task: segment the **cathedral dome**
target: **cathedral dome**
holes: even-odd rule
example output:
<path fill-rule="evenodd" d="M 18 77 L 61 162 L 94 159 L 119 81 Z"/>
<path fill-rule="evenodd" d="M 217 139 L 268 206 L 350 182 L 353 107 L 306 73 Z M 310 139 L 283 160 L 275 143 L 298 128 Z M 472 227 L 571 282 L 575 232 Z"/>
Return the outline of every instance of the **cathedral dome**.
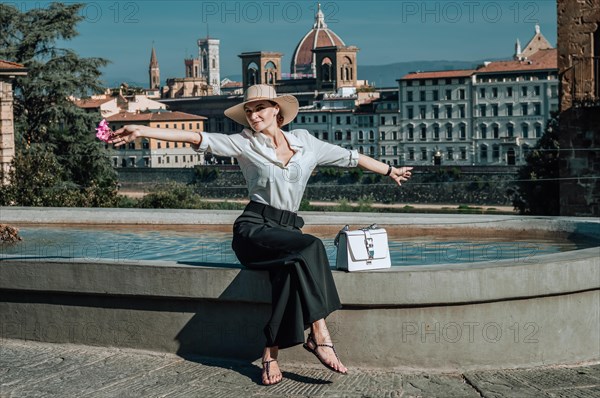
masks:
<path fill-rule="evenodd" d="M 315 22 L 312 29 L 306 34 L 298 44 L 293 54 L 291 64 L 291 74 L 300 77 L 306 75 L 315 76 L 315 55 L 312 50 L 319 47 L 338 46 L 346 46 L 339 36 L 327 27 L 323 13 L 319 4 L 315 18 Z"/>

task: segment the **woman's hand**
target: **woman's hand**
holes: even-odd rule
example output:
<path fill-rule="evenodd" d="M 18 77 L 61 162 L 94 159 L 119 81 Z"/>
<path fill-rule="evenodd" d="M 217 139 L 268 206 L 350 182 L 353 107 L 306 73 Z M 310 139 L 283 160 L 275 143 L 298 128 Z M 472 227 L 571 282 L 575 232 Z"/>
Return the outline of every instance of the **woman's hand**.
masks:
<path fill-rule="evenodd" d="M 114 144 L 116 147 L 124 145 L 135 140 L 135 139 L 143 136 L 143 130 L 147 127 L 140 125 L 127 125 L 116 131 L 112 133 L 112 138 L 107 143 Z"/>
<path fill-rule="evenodd" d="M 402 182 L 408 181 L 412 175 L 411 171 L 414 167 L 405 167 L 397 168 L 393 167 L 389 177 L 392 179 L 400 186 Z"/>

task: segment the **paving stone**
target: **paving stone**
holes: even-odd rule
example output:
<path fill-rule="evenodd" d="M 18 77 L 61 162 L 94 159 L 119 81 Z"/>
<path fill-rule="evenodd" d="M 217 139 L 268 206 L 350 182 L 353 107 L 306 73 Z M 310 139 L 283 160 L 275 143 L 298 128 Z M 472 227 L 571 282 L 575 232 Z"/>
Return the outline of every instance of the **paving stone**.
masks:
<path fill-rule="evenodd" d="M 403 381 L 403 389 L 405 396 L 410 396 L 434 398 L 434 397 L 447 398 L 461 397 L 459 398 L 480 397 L 479 393 L 471 386 L 466 383 L 460 375 L 431 375 L 425 374 L 423 375 L 406 375 Z"/>
<path fill-rule="evenodd" d="M 544 369 L 534 369 L 519 371 L 515 371 L 511 372 L 512 376 L 543 391 L 562 388 L 581 387 L 592 386 L 598 384 L 598 379 L 590 375 L 575 368 L 548 368 Z"/>
<path fill-rule="evenodd" d="M 502 372 L 483 371 L 485 372 L 469 372 L 464 374 L 465 379 L 469 383 L 483 396 L 487 398 L 522 397 L 549 397 L 544 392 L 536 388 L 525 383 L 514 377 L 510 373 Z"/>
<path fill-rule="evenodd" d="M 596 386 L 588 388 L 573 388 L 565 389 L 550 391 L 548 392 L 550 397 L 561 398 L 596 398 L 600 397 L 600 386 Z"/>
<path fill-rule="evenodd" d="M 346 376 L 333 373 L 318 365 L 311 366 L 283 365 L 284 381 L 274 386 L 261 386 L 261 369 L 258 363 L 223 361 L 206 358 L 184 358 L 174 355 L 108 348 L 2 340 L 0 348 L 0 398 L 58 397 L 99 398 L 164 398 L 213 397 L 218 398 L 237 397 L 334 397 L 355 398 L 376 397 L 397 398 L 508 397 L 531 398 L 542 397 L 565 398 L 588 398 L 600 396 L 600 365 L 571 368 L 553 368 L 524 370 L 471 372 L 464 374 L 405 374 L 389 369 L 354 369 Z"/>

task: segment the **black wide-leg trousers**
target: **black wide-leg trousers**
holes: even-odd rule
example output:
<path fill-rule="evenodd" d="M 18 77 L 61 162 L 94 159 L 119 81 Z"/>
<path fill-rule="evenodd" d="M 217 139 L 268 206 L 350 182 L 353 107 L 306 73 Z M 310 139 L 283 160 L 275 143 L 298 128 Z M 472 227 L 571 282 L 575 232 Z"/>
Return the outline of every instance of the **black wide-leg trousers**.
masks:
<path fill-rule="evenodd" d="M 271 317 L 264 329 L 267 346 L 278 346 L 283 349 L 304 342 L 304 330 L 315 321 L 326 317 L 341 306 L 324 246 L 321 240 L 311 235 L 302 233 L 300 229 L 303 224 L 303 220 L 294 213 L 279 210 L 269 206 L 255 202 L 250 202 L 242 214 L 234 223 L 232 247 L 242 265 L 248 268 L 269 271 L 272 288 L 272 312 Z"/>

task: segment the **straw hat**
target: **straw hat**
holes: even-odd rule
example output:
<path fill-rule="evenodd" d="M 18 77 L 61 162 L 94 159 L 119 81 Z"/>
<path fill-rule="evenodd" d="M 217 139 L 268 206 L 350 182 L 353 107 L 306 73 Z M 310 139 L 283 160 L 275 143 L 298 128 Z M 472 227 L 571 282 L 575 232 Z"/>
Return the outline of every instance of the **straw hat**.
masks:
<path fill-rule="evenodd" d="M 265 100 L 274 102 L 278 104 L 280 108 L 280 113 L 283 117 L 283 125 L 289 124 L 296 116 L 298 112 L 299 106 L 297 99 L 291 95 L 285 95 L 277 96 L 275 89 L 272 86 L 263 84 L 257 84 L 249 87 L 244 94 L 244 101 L 241 103 L 226 109 L 224 113 L 227 117 L 246 127 L 250 127 L 246 117 L 244 108 L 245 104 L 255 101 Z"/>

